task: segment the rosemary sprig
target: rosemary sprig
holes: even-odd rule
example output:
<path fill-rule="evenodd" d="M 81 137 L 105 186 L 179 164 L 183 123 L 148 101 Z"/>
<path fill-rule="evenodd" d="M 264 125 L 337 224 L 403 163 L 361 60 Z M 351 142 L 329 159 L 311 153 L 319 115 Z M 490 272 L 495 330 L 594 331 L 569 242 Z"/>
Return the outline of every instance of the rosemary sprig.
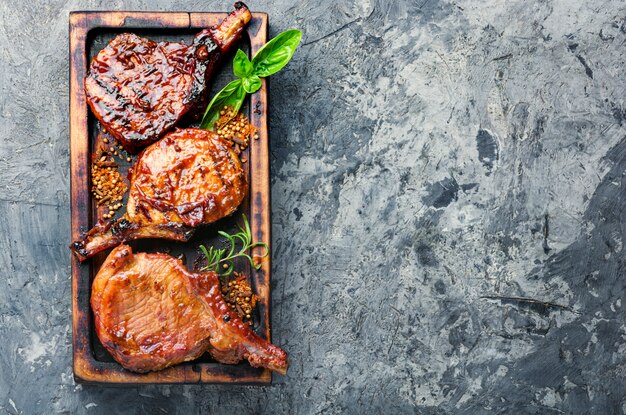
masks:
<path fill-rule="evenodd" d="M 198 246 L 203 252 L 207 259 L 207 265 L 203 270 L 213 271 L 217 273 L 221 276 L 228 276 L 233 272 L 234 266 L 233 259 L 240 257 L 247 258 L 253 268 L 258 270 L 262 264 L 255 264 L 253 258 L 246 253 L 253 248 L 260 246 L 265 249 L 265 254 L 259 258 L 266 258 L 269 254 L 269 246 L 264 242 L 252 242 L 252 237 L 250 227 L 246 215 L 243 215 L 244 227 L 238 226 L 240 231 L 232 235 L 220 230 L 218 234 L 228 239 L 230 243 L 230 248 L 218 249 L 211 246 L 208 250 L 204 245 Z M 228 264 L 225 269 L 222 264 Z M 241 245 L 238 251 L 237 245 Z"/>

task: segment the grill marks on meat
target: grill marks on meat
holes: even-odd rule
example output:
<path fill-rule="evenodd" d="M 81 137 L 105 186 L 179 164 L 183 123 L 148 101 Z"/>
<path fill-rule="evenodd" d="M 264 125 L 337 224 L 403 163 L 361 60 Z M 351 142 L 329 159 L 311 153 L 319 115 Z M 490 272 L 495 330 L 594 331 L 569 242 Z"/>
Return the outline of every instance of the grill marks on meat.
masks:
<path fill-rule="evenodd" d="M 157 42 L 129 33 L 120 34 L 109 43 L 92 61 L 85 83 L 87 101 L 96 117 L 109 133 L 119 140 L 126 150 L 133 152 L 159 139 L 179 121 L 183 115 L 194 112 L 206 104 L 207 87 L 220 59 L 240 37 L 251 16 L 250 11 L 243 3 L 237 2 L 234 11 L 217 26 L 201 31 L 194 39 L 192 45 L 170 42 Z"/>
<path fill-rule="evenodd" d="M 131 172 L 127 210 L 123 218 L 113 222 L 100 222 L 80 240 L 73 243 L 72 248 L 81 261 L 86 259 L 103 250 L 134 239 L 159 238 L 182 241 L 188 240 L 196 226 L 214 222 L 233 213 L 244 199 L 248 189 L 245 174 L 239 158 L 225 141 L 215 133 L 201 129 L 189 128 L 171 132 L 158 142 L 151 145 L 140 154 Z"/>
<path fill-rule="evenodd" d="M 170 134 L 143 153 L 133 169 L 130 199 L 128 206 L 129 211 L 138 211 L 153 216 L 153 212 L 166 216 L 167 222 L 181 222 L 188 227 L 194 227 L 202 223 L 211 223 L 233 212 L 244 197 L 246 184 L 241 163 L 238 157 L 226 142 L 214 133 L 199 129 L 185 129 Z"/>
<path fill-rule="evenodd" d="M 157 371 L 175 364 L 196 359 L 207 350 L 220 363 L 234 364 L 246 359 L 254 367 L 264 367 L 285 374 L 288 366 L 286 352 L 256 335 L 228 306 L 222 298 L 218 275 L 212 272 L 189 273 L 178 259 L 165 254 L 133 253 L 129 246 L 121 245 L 112 251 L 93 281 L 91 302 L 97 335 L 104 346 L 124 368 L 137 372 Z"/>
<path fill-rule="evenodd" d="M 130 33 L 122 33 L 111 41 L 93 60 L 85 84 L 88 102 L 93 112 L 105 128 L 128 150 L 133 151 L 158 139 L 162 133 L 172 128 L 184 112 L 188 111 L 195 79 L 204 79 L 204 77 L 194 77 L 194 70 L 201 72 L 206 65 L 200 60 L 197 65 L 189 64 L 185 65 L 185 61 L 192 59 L 192 48 L 181 44 L 171 43 L 157 43 Z M 218 49 L 212 45 L 213 50 Z"/>

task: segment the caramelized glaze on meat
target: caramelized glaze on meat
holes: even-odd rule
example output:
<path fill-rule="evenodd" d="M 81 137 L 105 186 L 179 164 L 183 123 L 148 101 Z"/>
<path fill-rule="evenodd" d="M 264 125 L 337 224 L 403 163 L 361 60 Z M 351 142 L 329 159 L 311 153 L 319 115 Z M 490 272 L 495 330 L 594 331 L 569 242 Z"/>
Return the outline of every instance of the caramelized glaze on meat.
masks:
<path fill-rule="evenodd" d="M 85 88 L 87 101 L 94 114 L 109 133 L 119 140 L 126 150 L 133 152 L 157 140 L 170 129 L 188 112 L 194 112 L 206 105 L 207 87 L 220 59 L 240 37 L 243 30 L 251 18 L 250 10 L 242 3 L 237 2 L 234 10 L 220 25 L 201 31 L 194 39 L 192 45 L 170 42 L 157 42 L 129 33 L 120 34 L 95 56 L 85 79 Z"/>
<path fill-rule="evenodd" d="M 263 367 L 285 374 L 288 366 L 287 355 L 283 350 L 256 335 L 223 300 L 220 288 L 218 275 L 212 272 L 189 273 L 178 259 L 164 254 L 133 253 L 129 246 L 121 245 L 110 253 L 93 281 L 91 303 L 94 314 L 96 332 L 102 344 L 124 368 L 137 372 L 143 372 L 159 370 L 178 363 L 195 359 L 207 351 L 220 363 L 234 364 L 246 359 L 255 367 Z"/>
<path fill-rule="evenodd" d="M 140 154 L 131 172 L 127 211 L 122 219 L 112 222 L 100 222 L 80 240 L 73 243 L 72 248 L 81 261 L 103 250 L 130 240 L 146 238 L 158 238 L 187 241 L 196 226 L 214 222 L 233 213 L 244 199 L 248 188 L 241 162 L 228 143 L 213 132 L 191 128 L 173 131 L 158 142 L 151 145 Z"/>

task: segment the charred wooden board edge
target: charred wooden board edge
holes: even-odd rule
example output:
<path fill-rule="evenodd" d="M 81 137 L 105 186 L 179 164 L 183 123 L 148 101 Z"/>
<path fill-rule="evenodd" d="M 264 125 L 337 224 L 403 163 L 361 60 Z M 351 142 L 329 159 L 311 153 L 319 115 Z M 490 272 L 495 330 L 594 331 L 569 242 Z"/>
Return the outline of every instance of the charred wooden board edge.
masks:
<path fill-rule="evenodd" d="M 71 240 L 76 240 L 91 224 L 89 169 L 90 157 L 89 145 L 88 112 L 83 85 L 88 64 L 87 49 L 87 37 L 90 30 L 101 28 L 154 28 L 177 29 L 200 28 L 217 23 L 227 13 L 145 12 L 71 12 L 69 16 L 70 78 L 70 151 L 71 195 Z M 127 371 L 118 364 L 98 361 L 94 357 L 89 335 L 90 313 L 90 282 L 91 260 L 82 265 L 71 252 L 72 291 L 72 314 L 73 370 L 75 381 L 82 383 L 125 386 L 140 384 L 195 384 L 199 383 L 234 384 L 255 384 L 266 385 L 271 383 L 272 375 L 269 370 L 252 368 L 245 363 L 238 365 L 225 365 L 214 363 L 184 363 L 162 371 L 145 374 L 138 374 Z M 251 96 L 251 122 L 258 128 L 259 140 L 251 140 L 249 148 L 250 188 L 250 225 L 255 240 L 271 243 L 270 225 L 269 148 L 267 118 L 267 107 L 268 86 L 264 79 L 262 88 Z M 266 311 L 261 317 L 264 321 L 265 337 L 270 341 L 270 278 L 271 266 L 269 257 L 263 260 L 260 270 L 252 274 L 257 293 Z M 247 29 L 250 38 L 251 54 L 255 53 L 267 42 L 268 14 L 254 12 Z"/>

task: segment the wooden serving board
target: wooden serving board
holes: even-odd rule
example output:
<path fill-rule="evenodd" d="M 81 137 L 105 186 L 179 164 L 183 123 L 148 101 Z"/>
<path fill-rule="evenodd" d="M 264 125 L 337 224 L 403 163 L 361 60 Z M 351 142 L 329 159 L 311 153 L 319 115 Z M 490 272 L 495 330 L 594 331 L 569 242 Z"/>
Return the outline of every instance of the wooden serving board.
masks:
<path fill-rule="evenodd" d="M 71 239 L 77 240 L 99 220 L 106 211 L 96 205 L 90 191 L 90 169 L 94 152 L 101 146 L 103 129 L 90 111 L 86 103 L 83 81 L 90 61 L 113 37 L 122 32 L 131 32 L 158 41 L 183 41 L 188 44 L 197 32 L 222 20 L 227 13 L 129 12 L 71 12 L 69 19 L 70 51 L 70 128 L 71 180 Z M 213 361 L 208 354 L 195 361 L 181 364 L 158 372 L 139 374 L 127 371 L 114 361 L 102 346 L 95 333 L 90 305 L 91 284 L 109 250 L 81 264 L 71 253 L 72 281 L 73 362 L 74 376 L 77 382 L 106 384 L 201 383 L 227 383 L 270 384 L 272 378 L 270 370 L 253 368 L 246 362 L 236 365 L 225 365 Z M 236 224 L 242 224 L 242 213 L 246 214 L 249 220 L 254 240 L 270 243 L 270 204 L 267 102 L 268 87 L 264 79 L 261 89 L 250 97 L 242 110 L 258 130 L 259 140 L 250 139 L 250 146 L 242 154 L 250 188 L 248 196 L 234 216 L 197 230 L 193 238 L 187 244 L 161 240 L 145 240 L 131 243 L 134 251 L 164 252 L 183 257 L 188 269 L 193 270 L 201 255 L 197 245 L 224 245 L 224 240 L 217 235 L 217 230 L 234 231 Z M 235 263 L 235 270 L 248 276 L 251 286 L 259 298 L 253 320 L 253 328 L 260 335 L 270 341 L 270 257 L 264 259 L 260 270 L 256 271 L 244 262 Z M 254 13 L 239 46 L 251 56 L 267 41 L 268 18 L 266 13 Z M 211 97 L 232 78 L 232 56 L 224 59 L 224 66 L 214 79 Z M 132 163 L 121 162 L 116 157 L 122 176 Z M 116 217 L 125 212 L 122 206 Z"/>

